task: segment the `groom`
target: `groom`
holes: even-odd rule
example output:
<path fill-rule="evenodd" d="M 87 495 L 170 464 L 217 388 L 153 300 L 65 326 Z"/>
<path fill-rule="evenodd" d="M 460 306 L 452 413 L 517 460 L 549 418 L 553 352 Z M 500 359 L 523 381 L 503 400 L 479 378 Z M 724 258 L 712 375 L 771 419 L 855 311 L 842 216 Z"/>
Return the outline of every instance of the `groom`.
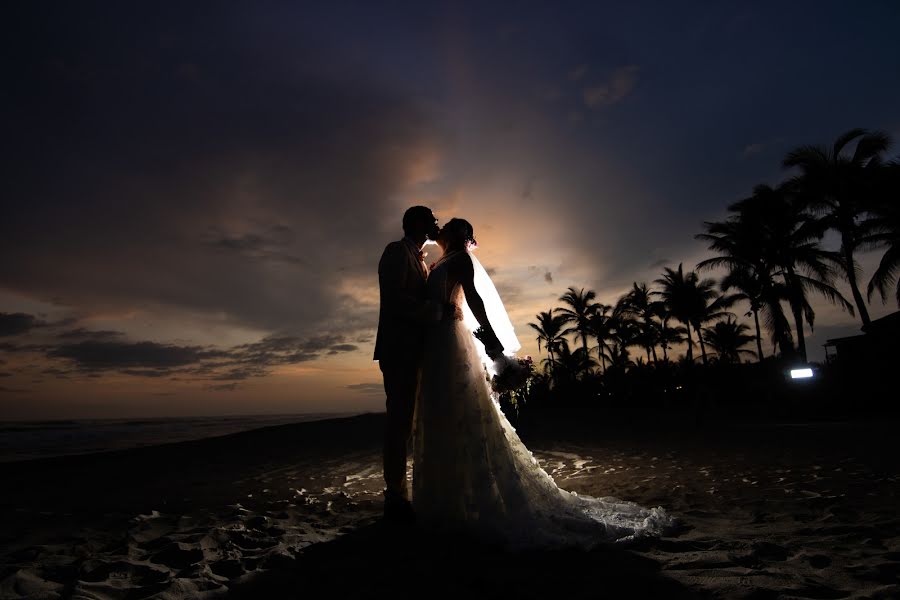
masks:
<path fill-rule="evenodd" d="M 391 520 L 410 521 L 414 518 L 407 487 L 407 447 L 412 432 L 415 403 L 418 390 L 426 323 L 440 319 L 442 307 L 426 300 L 427 267 L 421 250 L 427 239 L 436 240 L 439 230 L 437 221 L 429 207 L 415 206 L 408 209 L 403 216 L 404 239 L 389 243 L 383 253 L 378 266 L 380 297 L 379 321 L 374 354 L 382 372 L 386 397 L 387 420 L 383 451 L 383 464 L 385 488 L 384 517 Z"/>

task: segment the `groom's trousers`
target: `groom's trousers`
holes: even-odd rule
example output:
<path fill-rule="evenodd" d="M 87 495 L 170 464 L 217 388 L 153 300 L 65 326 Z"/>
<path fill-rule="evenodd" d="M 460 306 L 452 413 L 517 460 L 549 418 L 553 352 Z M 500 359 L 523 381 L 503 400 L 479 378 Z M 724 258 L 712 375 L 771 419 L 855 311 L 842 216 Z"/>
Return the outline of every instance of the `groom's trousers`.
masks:
<path fill-rule="evenodd" d="M 404 359 L 379 359 L 379 366 L 382 372 L 386 397 L 387 423 L 383 449 L 383 466 L 386 489 L 386 496 L 409 498 L 406 474 L 407 466 L 408 446 L 412 431 L 416 398 L 418 393 L 420 378 L 420 365 L 418 357 L 404 357 Z"/>

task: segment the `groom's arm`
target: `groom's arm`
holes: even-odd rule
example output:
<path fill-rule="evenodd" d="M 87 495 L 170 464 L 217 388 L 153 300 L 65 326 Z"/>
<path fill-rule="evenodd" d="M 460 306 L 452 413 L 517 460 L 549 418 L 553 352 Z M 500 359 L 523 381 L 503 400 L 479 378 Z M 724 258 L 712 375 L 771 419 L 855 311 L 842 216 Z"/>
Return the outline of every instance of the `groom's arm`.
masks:
<path fill-rule="evenodd" d="M 399 244 L 391 243 L 385 249 L 378 266 L 379 282 L 382 302 L 389 316 L 396 319 L 418 321 L 430 320 L 434 312 L 432 304 L 409 293 L 406 287 L 406 283 L 408 275 L 408 259 L 406 250 Z"/>

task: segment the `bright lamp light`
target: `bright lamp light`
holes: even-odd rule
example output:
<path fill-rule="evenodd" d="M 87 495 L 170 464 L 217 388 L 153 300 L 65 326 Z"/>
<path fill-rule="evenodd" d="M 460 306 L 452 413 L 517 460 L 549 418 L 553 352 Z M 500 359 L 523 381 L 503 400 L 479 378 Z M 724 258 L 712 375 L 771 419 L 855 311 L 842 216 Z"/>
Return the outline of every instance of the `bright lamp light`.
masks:
<path fill-rule="evenodd" d="M 792 379 L 802 379 L 809 378 L 813 377 L 813 370 L 810 368 L 803 368 L 799 369 L 793 369 L 789 372 Z"/>

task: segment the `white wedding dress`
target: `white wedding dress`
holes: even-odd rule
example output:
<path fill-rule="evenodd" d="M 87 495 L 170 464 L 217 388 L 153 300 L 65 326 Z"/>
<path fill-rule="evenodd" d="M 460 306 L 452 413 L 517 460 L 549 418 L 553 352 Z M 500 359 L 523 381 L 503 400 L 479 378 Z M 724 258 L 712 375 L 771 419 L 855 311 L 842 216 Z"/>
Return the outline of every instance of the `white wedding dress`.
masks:
<path fill-rule="evenodd" d="M 501 410 L 486 378 L 486 369 L 492 368 L 481 343 L 473 338 L 471 311 L 467 310 L 462 285 L 448 285 L 448 260 L 473 260 L 477 278 L 487 279 L 491 292 L 497 294 L 477 260 L 466 251 L 436 265 L 428 276 L 427 288 L 430 300 L 463 306 L 468 316 L 466 320 L 445 319 L 429 326 L 424 353 L 421 390 L 416 408 L 413 462 L 413 504 L 418 521 L 425 529 L 472 534 L 483 539 L 517 549 L 574 547 L 589 548 L 601 543 L 623 542 L 647 535 L 660 535 L 673 521 L 662 508 L 648 508 L 611 497 L 595 498 L 561 490 L 524 445 Z M 508 319 L 497 296 L 500 309 L 488 309 L 489 321 Z M 507 353 L 511 355 L 509 341 L 497 331 Z M 519 348 L 517 340 L 512 350 Z"/>

